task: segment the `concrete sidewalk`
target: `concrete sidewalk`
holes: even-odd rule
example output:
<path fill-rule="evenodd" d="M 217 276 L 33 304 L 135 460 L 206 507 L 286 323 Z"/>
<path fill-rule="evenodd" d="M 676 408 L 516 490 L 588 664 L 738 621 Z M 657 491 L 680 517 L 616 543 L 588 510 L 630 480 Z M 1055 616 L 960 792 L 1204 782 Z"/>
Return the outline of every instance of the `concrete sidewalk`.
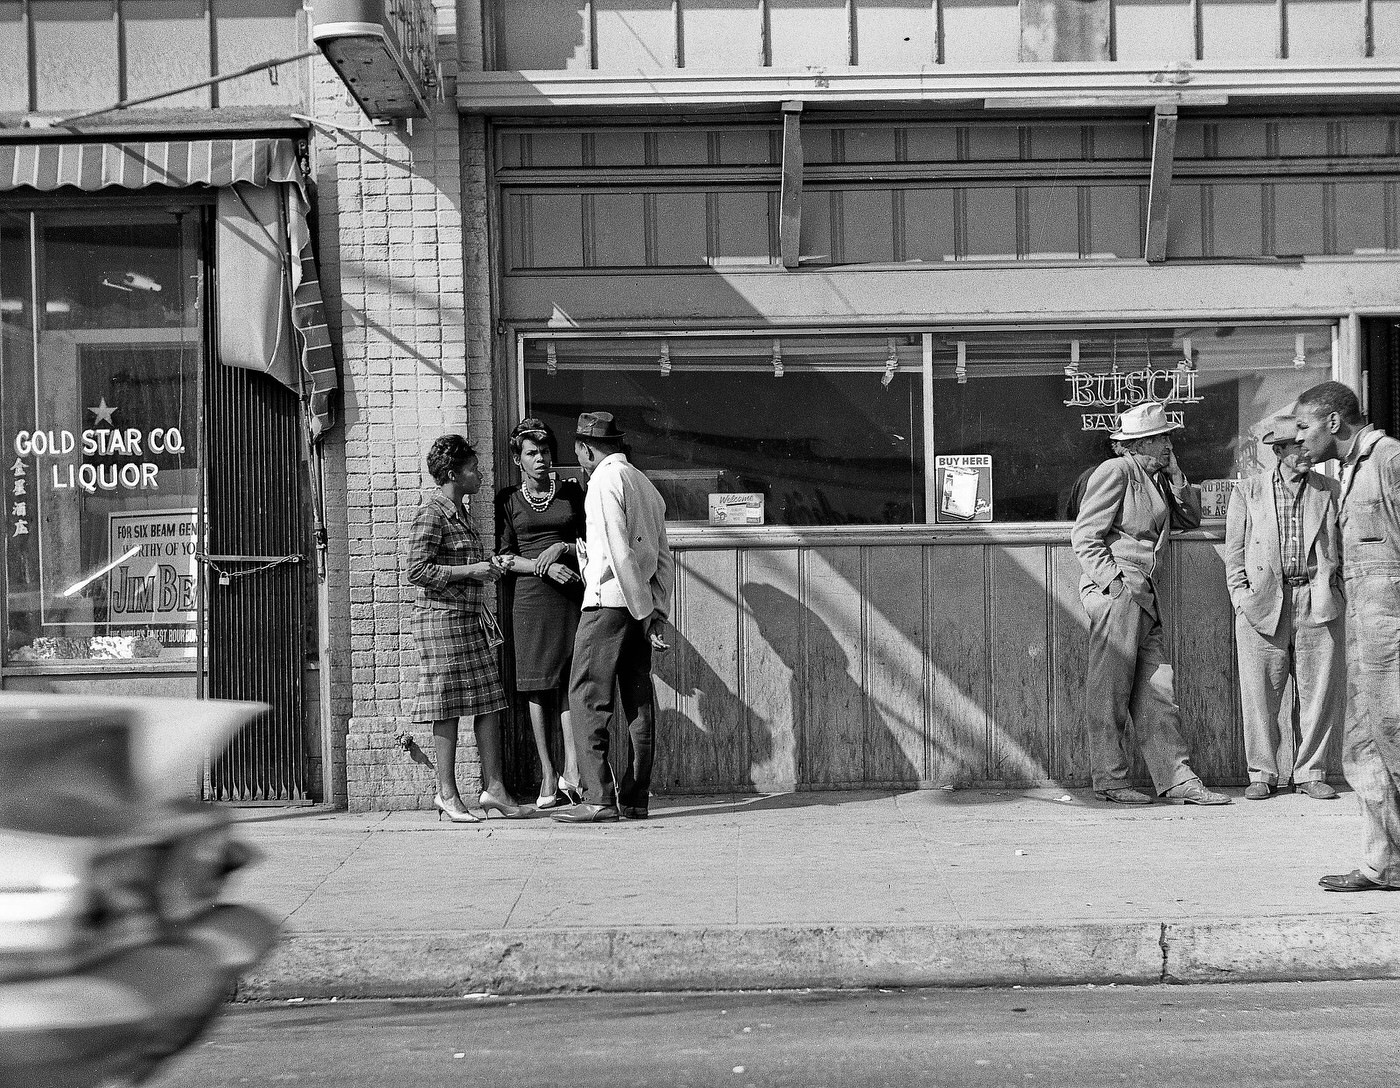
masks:
<path fill-rule="evenodd" d="M 246 810 L 239 826 L 266 856 L 234 881 L 229 897 L 264 907 L 283 924 L 284 940 L 240 990 L 243 998 L 422 996 L 553 991 L 1103 983 L 1400 977 L 1400 893 L 1329 894 L 1316 886 L 1319 875 L 1355 868 L 1362 836 L 1356 801 L 1349 791 L 1330 803 L 1285 793 L 1265 802 L 1241 802 L 1228 807 L 1123 809 L 1094 802 L 1089 790 L 834 793 L 655 799 L 650 820 L 574 828 L 543 818 L 455 826 L 422 812 L 347 814 L 314 809 Z"/>

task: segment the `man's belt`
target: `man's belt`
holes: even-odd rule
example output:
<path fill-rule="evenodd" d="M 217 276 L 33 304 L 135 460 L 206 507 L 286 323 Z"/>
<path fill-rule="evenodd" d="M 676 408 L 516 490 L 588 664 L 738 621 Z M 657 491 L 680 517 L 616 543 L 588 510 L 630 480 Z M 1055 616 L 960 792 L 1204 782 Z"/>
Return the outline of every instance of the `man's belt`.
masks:
<path fill-rule="evenodd" d="M 1290 586 L 1297 587 L 1309 584 L 1310 580 L 1309 576 L 1305 575 L 1293 575 L 1284 577 L 1284 583 Z"/>

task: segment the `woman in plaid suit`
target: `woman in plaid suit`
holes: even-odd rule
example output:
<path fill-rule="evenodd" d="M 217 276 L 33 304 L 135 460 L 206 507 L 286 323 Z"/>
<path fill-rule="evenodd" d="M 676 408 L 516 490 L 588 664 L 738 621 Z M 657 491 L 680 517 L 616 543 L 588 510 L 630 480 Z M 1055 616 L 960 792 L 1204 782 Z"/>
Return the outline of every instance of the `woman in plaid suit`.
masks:
<path fill-rule="evenodd" d="M 481 482 L 476 452 L 459 434 L 438 437 L 427 454 L 427 469 L 439 489 L 415 516 L 408 540 L 407 577 L 417 587 L 410 627 L 421 657 L 418 687 L 412 710 L 413 722 L 432 722 L 437 783 L 434 806 L 455 823 L 478 822 L 460 797 L 454 773 L 459 717 L 473 718 L 483 786 L 479 801 L 484 810 L 510 817 L 521 815 L 505 787 L 502 775 L 500 711 L 507 705 L 494 650 L 483 627 L 484 587 L 500 578 L 500 568 L 484 546 L 464 507 L 464 499 L 480 490 Z"/>

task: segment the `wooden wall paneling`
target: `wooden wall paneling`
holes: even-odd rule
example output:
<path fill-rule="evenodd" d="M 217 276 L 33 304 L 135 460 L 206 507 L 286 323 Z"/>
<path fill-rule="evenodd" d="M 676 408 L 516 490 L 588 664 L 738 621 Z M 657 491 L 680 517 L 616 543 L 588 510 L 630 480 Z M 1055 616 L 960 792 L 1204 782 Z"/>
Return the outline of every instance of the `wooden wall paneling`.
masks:
<path fill-rule="evenodd" d="M 1400 0 L 1371 0 L 1372 57 L 1390 60 L 1400 56 Z"/>
<path fill-rule="evenodd" d="M 1123 62 L 1166 62 L 1195 59 L 1195 25 L 1191 0 L 1113 0 L 1114 59 Z"/>
<path fill-rule="evenodd" d="M 1051 641 L 1050 646 L 1052 705 L 1052 750 L 1049 776 L 1058 784 L 1068 786 L 1088 785 L 1091 778 L 1088 743 L 1084 722 L 1084 696 L 1088 655 L 1088 619 L 1081 603 L 1079 588 L 1082 569 L 1071 547 L 1062 546 L 1050 549 L 1050 575 L 1049 596 Z"/>
<path fill-rule="evenodd" d="M 1283 121 L 1274 123 L 1273 128 L 1276 135 L 1278 155 L 1283 158 L 1324 156 L 1329 153 L 1328 140 L 1328 124 L 1318 119 L 1306 119 L 1294 121 Z"/>
<path fill-rule="evenodd" d="M 530 216 L 532 208 L 532 198 L 529 194 L 505 193 L 502 200 L 504 212 L 503 224 L 506 236 L 503 249 L 507 256 L 507 273 L 520 269 L 528 268 L 532 265 Z"/>
<path fill-rule="evenodd" d="M 717 248 L 712 256 L 721 260 L 752 264 L 772 264 L 773 256 L 769 242 L 769 208 L 768 193 L 764 191 L 723 191 L 710 194 L 715 210 L 715 240 Z"/>
<path fill-rule="evenodd" d="M 528 133 L 528 161 L 525 165 L 538 169 L 580 167 L 584 162 L 583 146 L 586 140 L 592 142 L 590 134 L 560 129 L 541 129 Z"/>
<path fill-rule="evenodd" d="M 800 579 L 800 552 L 796 549 L 754 549 L 740 552 L 738 596 L 742 607 L 740 639 L 743 700 L 747 710 L 748 777 L 754 788 L 763 793 L 797 789 L 807 700 Z"/>
<path fill-rule="evenodd" d="M 954 190 L 947 188 L 909 188 L 902 192 L 904 210 L 903 233 L 906 260 L 929 261 L 942 261 L 957 259 L 954 219 Z"/>
<path fill-rule="evenodd" d="M 85 107 L 94 108 L 110 105 L 120 100 L 117 25 L 110 0 L 32 0 L 29 9 L 31 13 L 37 106 L 40 111 L 72 110 Z M 74 64 L 75 57 L 85 58 L 82 64 Z"/>
<path fill-rule="evenodd" d="M 1051 780 L 1052 740 L 1050 730 L 1050 666 L 1047 603 L 1047 553 L 1043 544 L 1023 547 L 995 546 L 989 547 L 992 681 L 990 763 L 990 780 L 1011 783 L 1043 783 Z"/>
<path fill-rule="evenodd" d="M 530 231 L 529 240 L 532 268 L 583 268 L 583 198 L 575 193 L 535 193 L 525 196 Z"/>
<path fill-rule="evenodd" d="M 1087 194 L 1089 247 L 1085 256 L 1109 256 L 1135 258 L 1142 257 L 1145 226 L 1141 214 L 1144 197 L 1143 186 L 1089 186 L 1084 188 Z"/>
<path fill-rule="evenodd" d="M 1233 608 L 1224 587 L 1223 545 L 1205 541 L 1179 541 L 1172 543 L 1170 604 L 1178 702 L 1181 708 L 1182 732 L 1191 755 L 1193 768 L 1209 784 L 1235 784 L 1247 778 L 1238 708 L 1238 691 L 1233 645 Z"/>
<path fill-rule="evenodd" d="M 1178 182 L 1171 187 L 1167 254 L 1169 258 L 1203 256 L 1203 220 L 1202 215 L 1203 187 L 1199 185 L 1185 185 Z"/>
<path fill-rule="evenodd" d="M 702 192 L 662 191 L 654 196 L 656 224 L 656 261 L 658 265 L 671 267 L 703 265 L 707 263 L 706 216 L 706 194 Z"/>
<path fill-rule="evenodd" d="M 590 66 L 589 30 L 586 24 L 587 0 L 509 0 L 492 4 L 496 31 L 496 62 L 498 70 L 588 70 Z"/>
<path fill-rule="evenodd" d="M 965 127 L 960 131 L 964 145 L 964 153 L 958 157 L 975 162 L 1004 161 L 1016 161 L 1022 157 L 1022 140 L 1023 126 L 1004 124 L 980 124 Z"/>
<path fill-rule="evenodd" d="M 842 259 L 848 263 L 890 263 L 894 258 L 894 209 L 893 190 L 887 189 L 862 188 L 845 190 L 842 194 Z"/>
<path fill-rule="evenodd" d="M 1386 248 L 1385 211 L 1385 186 L 1383 182 L 1363 182 L 1339 181 L 1333 187 L 1334 198 L 1336 251 L 1342 254 L 1373 253 L 1384 252 Z"/>
<path fill-rule="evenodd" d="M 1318 183 L 1290 183 L 1272 185 L 1272 253 L 1279 256 L 1318 255 L 1326 253 L 1326 214 L 1325 185 Z"/>
<path fill-rule="evenodd" d="M 1276 0 L 1203 0 L 1200 6 L 1202 59 L 1210 61 L 1258 61 L 1276 59 L 1278 37 L 1278 20 Z"/>
<path fill-rule="evenodd" d="M 625 167 L 646 165 L 646 133 L 634 130 L 601 130 L 587 134 L 591 150 L 591 164 L 600 167 Z"/>
<path fill-rule="evenodd" d="M 807 708 L 802 750 L 802 782 L 815 786 L 851 786 L 865 781 L 865 691 L 861 581 L 861 548 L 853 546 L 812 548 L 803 552 L 803 621 L 805 629 Z"/>
<path fill-rule="evenodd" d="M 28 42 L 21 0 L 0 0 L 0 111 L 26 112 L 30 109 L 29 95 Z"/>
<path fill-rule="evenodd" d="M 1206 141 L 1214 140 L 1214 155 L 1221 158 L 1261 158 L 1269 155 L 1269 125 L 1250 120 L 1239 121 L 1221 120 L 1204 126 Z"/>
<path fill-rule="evenodd" d="M 1020 0 L 1021 33 L 1020 60 L 1024 62 L 1102 62 L 1110 60 L 1110 0 L 1079 0 L 1073 3 L 1064 3 L 1059 0 Z"/>
<path fill-rule="evenodd" d="M 924 623 L 924 569 L 922 546 L 882 546 L 864 548 L 864 566 L 866 711 L 865 767 L 868 781 L 916 785 L 927 779 L 926 685 Z"/>
<path fill-rule="evenodd" d="M 931 0 L 857 0 L 854 11 L 855 27 L 855 64 L 863 69 L 889 71 L 909 70 L 938 62 L 936 4 Z"/>
<path fill-rule="evenodd" d="M 1033 186 L 1027 188 L 1028 210 L 1028 235 L 1025 255 L 1036 258 L 1056 257 L 1074 259 L 1079 258 L 1079 237 L 1078 190 L 1071 185 L 1056 186 Z"/>
<path fill-rule="evenodd" d="M 597 68 L 602 71 L 620 70 L 674 69 L 675 65 L 676 31 L 671 0 L 604 0 L 595 4 L 595 52 Z"/>
<path fill-rule="evenodd" d="M 925 547 L 925 596 L 929 685 L 929 781 L 936 784 L 968 785 L 988 778 L 990 686 L 986 613 L 986 550 L 982 545 L 969 544 Z"/>
<path fill-rule="evenodd" d="M 906 161 L 915 162 L 952 162 L 958 160 L 958 129 L 952 125 L 916 124 L 904 128 Z"/>
<path fill-rule="evenodd" d="M 1365 0 L 1287 0 L 1285 7 L 1287 56 L 1291 60 L 1330 61 L 1355 61 L 1365 57 Z"/>
<path fill-rule="evenodd" d="M 845 0 L 767 0 L 770 35 L 771 66 L 776 69 L 799 69 L 811 67 L 845 67 L 849 66 L 847 13 Z"/>
<path fill-rule="evenodd" d="M 979 187 L 966 188 L 967 226 L 966 257 L 970 259 L 1016 259 L 1018 252 L 1016 201 L 1016 190 L 1011 187 Z"/>
<path fill-rule="evenodd" d="M 646 209 L 643 194 L 634 193 L 600 193 L 592 197 L 592 233 L 594 240 L 593 265 L 597 267 L 641 267 L 646 265 Z"/>
<path fill-rule="evenodd" d="M 653 655 L 654 671 L 674 693 L 674 703 L 658 716 L 657 780 L 695 792 L 720 792 L 749 787 L 750 753 L 739 661 L 741 628 L 738 579 L 739 553 L 728 550 L 696 550 L 684 552 L 677 571 L 679 625 L 671 651 Z"/>
<path fill-rule="evenodd" d="M 218 73 L 227 73 L 273 58 L 292 55 L 305 49 L 306 43 L 298 17 L 301 13 L 301 0 L 215 0 L 213 9 L 216 23 L 216 65 Z M 303 96 L 301 81 L 294 70 L 278 70 L 275 84 L 267 71 L 217 85 L 215 99 L 218 106 L 281 104 L 301 104 Z"/>
<path fill-rule="evenodd" d="M 943 62 L 951 69 L 986 68 L 1002 68 L 1014 66 L 1019 58 L 1021 36 L 1018 0 L 941 0 Z"/>
<path fill-rule="evenodd" d="M 750 70 L 763 64 L 761 11 L 757 0 L 685 0 L 681 5 L 683 52 L 683 66 L 688 70 L 693 69 L 732 72 Z"/>
<path fill-rule="evenodd" d="M 804 185 L 800 230 L 800 253 L 804 261 L 814 263 L 830 263 L 840 251 L 839 240 L 833 237 L 833 208 L 839 200 L 840 194 L 828 188 L 816 189 L 809 185 Z"/>
<path fill-rule="evenodd" d="M 851 163 L 865 163 L 886 164 L 895 162 L 899 158 L 897 147 L 902 138 L 903 129 L 882 125 L 865 127 L 852 126 L 841 129 L 842 162 Z"/>
<path fill-rule="evenodd" d="M 1257 183 L 1217 184 L 1208 187 L 1211 215 L 1209 222 L 1210 256 L 1227 257 L 1260 255 L 1263 251 L 1263 186 Z"/>
<path fill-rule="evenodd" d="M 127 97 L 135 98 L 210 78 L 209 30 L 205 18 L 205 0 L 143 0 L 138 3 L 124 3 L 122 10 L 125 41 L 125 92 Z M 161 100 L 160 108 L 208 107 L 211 99 L 210 88 L 204 88 Z"/>

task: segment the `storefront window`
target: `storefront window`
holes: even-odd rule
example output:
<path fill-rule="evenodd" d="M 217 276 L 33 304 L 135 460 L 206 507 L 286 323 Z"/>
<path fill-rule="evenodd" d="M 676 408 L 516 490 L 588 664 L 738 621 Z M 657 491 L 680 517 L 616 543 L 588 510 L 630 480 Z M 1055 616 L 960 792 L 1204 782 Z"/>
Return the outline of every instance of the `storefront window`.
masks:
<path fill-rule="evenodd" d="M 525 342 L 525 401 L 528 414 L 547 420 L 563 440 L 562 460 L 573 460 L 569 443 L 579 411 L 611 409 L 628 435 L 633 457 L 664 494 L 671 520 L 700 525 L 708 521 L 711 494 L 758 493 L 763 495 L 765 525 L 907 524 L 924 521 L 922 438 L 922 340 L 917 334 L 895 336 L 825 337 L 528 338 Z"/>
<path fill-rule="evenodd" d="M 11 666 L 73 661 L 193 658 L 195 651 L 200 458 L 197 443 L 203 357 L 202 272 L 199 211 L 110 208 L 98 212 L 0 213 L 0 420 L 4 441 L 5 661 Z"/>
<path fill-rule="evenodd" d="M 1223 516 L 1227 481 L 1258 470 L 1258 424 L 1332 373 L 1332 325 L 1281 326 L 1216 325 L 1192 327 L 935 333 L 934 342 L 934 444 L 938 455 L 982 455 L 991 457 L 994 521 L 1007 522 L 1063 519 L 1068 495 L 1078 475 L 1111 454 L 1108 439 L 1118 412 L 1146 399 L 1161 400 L 1184 427 L 1174 445 L 1187 478 L 1204 486 L 1205 516 Z"/>

